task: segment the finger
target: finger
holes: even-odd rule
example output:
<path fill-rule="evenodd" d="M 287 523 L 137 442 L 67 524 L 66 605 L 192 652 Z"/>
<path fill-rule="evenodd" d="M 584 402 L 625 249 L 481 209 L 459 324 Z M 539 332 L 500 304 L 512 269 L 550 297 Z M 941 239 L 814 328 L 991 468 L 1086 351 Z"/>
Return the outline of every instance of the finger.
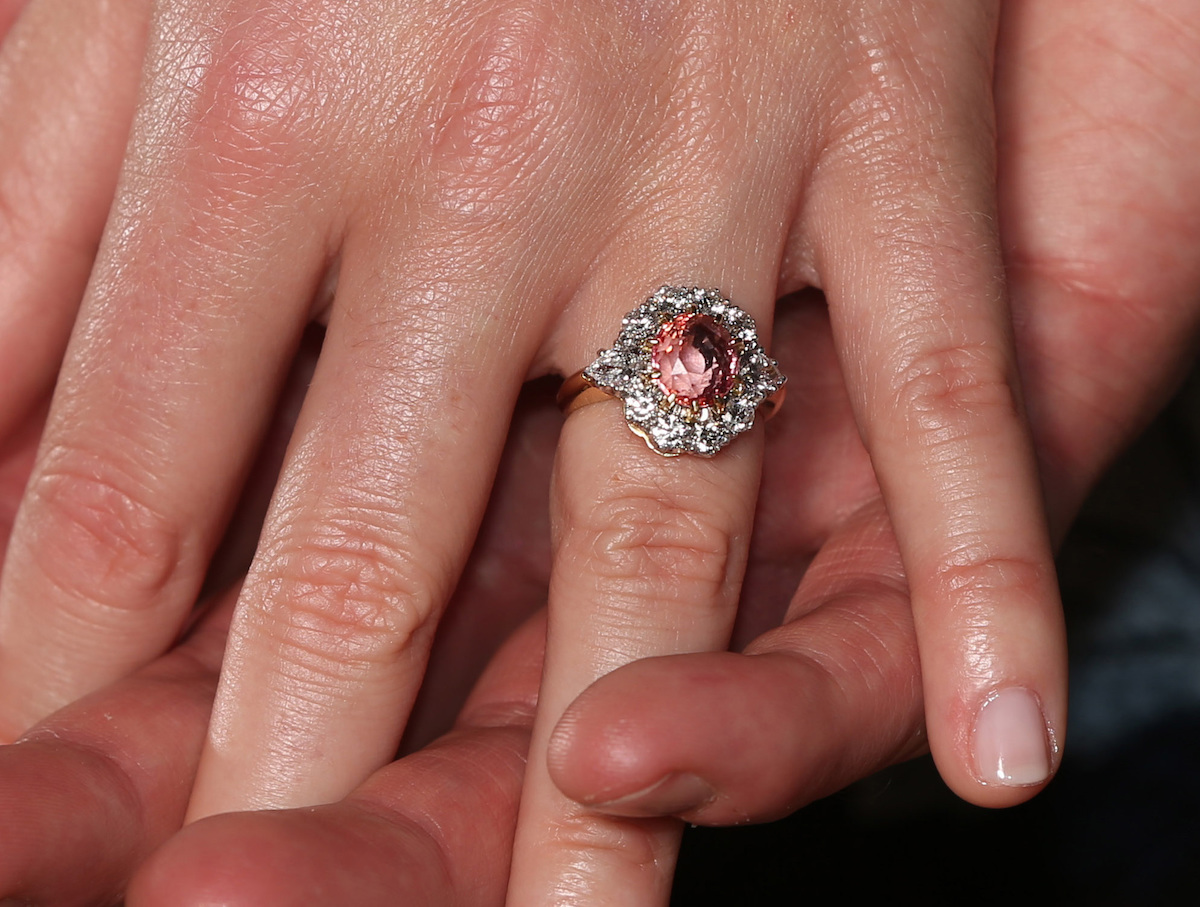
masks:
<path fill-rule="evenodd" d="M 598 677 L 630 661 L 651 655 L 725 648 L 729 641 L 746 557 L 762 451 L 761 433 L 743 435 L 711 459 L 659 457 L 625 425 L 620 404 L 606 402 L 580 409 L 569 417 L 561 435 L 552 497 L 555 557 L 551 581 L 548 647 L 514 857 L 508 903 L 659 903 L 667 897 L 680 827 L 675 823 L 631 821 L 602 816 L 563 797 L 546 774 L 546 753 L 551 730 L 570 701 Z M 676 24 L 686 35 L 674 45 L 686 49 L 673 61 L 682 111 L 652 143 L 663 185 L 675 187 L 629 217 L 571 310 L 582 314 L 568 321 L 560 354 L 564 373 L 589 362 L 595 349 L 614 340 L 622 316 L 646 295 L 646 274 L 668 284 L 717 286 L 756 320 L 765 344 L 773 308 L 780 253 L 795 201 L 797 174 L 778 174 L 752 151 L 755 142 L 706 144 L 696 136 L 723 133 L 727 99 L 749 88 L 714 89 L 735 70 L 730 47 L 707 39 L 735 31 L 729 22 L 684 15 Z M 766 131 L 762 146 L 797 143 L 796 136 Z M 747 174 L 774 174 L 772 186 L 739 179 Z M 693 85 L 679 73 L 702 71 L 714 79 Z"/>
<path fill-rule="evenodd" d="M 127 902 L 132 907 L 209 903 L 228 905 L 309 905 L 318 891 L 322 903 L 362 905 L 425 904 L 499 904 L 503 902 L 525 752 L 535 701 L 544 637 L 544 621 L 536 619 L 526 624 L 507 642 L 476 687 L 455 730 L 431 746 L 379 771 L 344 801 L 314 809 L 218 815 L 189 826 L 154 856 L 131 884 Z"/>
<path fill-rule="evenodd" d="M 279 136 L 293 124 L 262 121 L 249 142 L 244 117 L 255 115 L 225 83 L 250 78 L 270 62 L 255 57 L 235 32 L 213 34 L 203 22 L 188 19 L 192 4 L 178 4 L 163 13 L 150 53 L 156 61 L 145 94 L 156 102 L 144 108 L 135 132 L 124 183 L 83 309 L 79 329 L 59 380 L 42 447 L 14 531 L 0 589 L 0 736 L 12 736 L 55 708 L 123 674 L 167 648 L 191 607 L 286 374 L 326 259 L 323 207 Z M 173 50 L 186 43 L 221 62 L 192 72 L 193 82 L 181 84 Z"/>
<path fill-rule="evenodd" d="M 824 306 L 803 298 L 780 305 L 773 344 L 789 377 L 788 411 L 769 425 L 764 484 L 757 510 L 753 554 L 743 589 L 742 615 L 760 627 L 745 654 L 684 655 L 641 660 L 596 681 L 568 709 L 550 741 L 550 774 L 568 795 L 600 810 L 629 815 L 677 814 L 717 823 L 780 815 L 923 745 L 919 669 L 906 588 L 894 539 L 852 420 Z M 690 788 L 704 805 L 691 810 L 679 797 Z M 779 608 L 762 601 L 783 598 Z"/>
<path fill-rule="evenodd" d="M 198 761 L 234 597 L 233 593 L 176 650 L 136 674 L 65 709 L 40 724 L 16 744 L 0 748 L 0 897 L 61 906 L 116 902 L 134 868 L 182 823 L 188 787 Z"/>
<path fill-rule="evenodd" d="M 1047 489 L 1055 493 L 1069 488 L 1072 502 L 1055 526 L 1061 536 L 1086 492 L 1122 446 L 1155 416 L 1180 379 L 1196 345 L 1200 264 L 1193 252 L 1200 241 L 1200 167 L 1190 149 L 1200 143 L 1200 101 L 1191 88 L 1200 69 L 1196 61 L 1197 7 L 1186 0 L 1146 6 L 1074 1 L 1049 5 L 1018 1 L 1004 4 L 997 61 L 1000 218 L 1024 380 L 1029 389 L 1029 411 Z"/>
<path fill-rule="evenodd" d="M 146 0 L 136 0 L 110 8 L 91 2 L 34 2 L 5 41 L 0 57 L 0 177 L 0 333 L 0 437 L 52 386 L 112 198 L 133 112 L 150 5 Z M 0 37 L 22 4 L 0 3 Z"/>
<path fill-rule="evenodd" d="M 231 650 L 192 809 L 193 817 L 235 809 L 290 806 L 335 801 L 394 754 L 422 676 L 434 627 L 462 569 L 483 510 L 525 366 L 533 352 L 512 287 L 486 286 L 473 275 L 444 279 L 424 301 L 394 255 L 403 240 L 389 234 L 349 236 L 343 250 L 341 280 L 321 356 L 234 623 Z M 495 300 L 498 313 L 488 324 L 475 324 L 485 298 Z M 433 242 L 441 241 L 432 228 L 421 232 Z M 286 716 L 287 733 L 280 734 L 280 716 Z"/>
<path fill-rule="evenodd" d="M 841 526 L 814 561 L 792 603 L 790 621 L 756 639 L 745 654 L 719 653 L 642 660 L 601 679 L 572 704 L 555 730 L 550 749 L 550 772 L 565 794 L 597 810 L 620 816 L 676 815 L 694 823 L 719 825 L 774 819 L 925 748 L 919 667 L 905 581 L 886 513 L 877 499 Z"/>
<path fill-rule="evenodd" d="M 882 146 L 852 146 L 814 188 L 814 225 L 820 270 L 851 396 L 898 538 L 910 586 L 921 657 L 930 745 L 943 777 L 957 793 L 979 804 L 1004 805 L 1028 798 L 1048 780 L 1058 764 L 1065 719 L 1065 657 L 1062 618 L 1035 459 L 1022 415 L 997 239 L 994 233 L 990 101 L 994 6 L 946 4 L 930 10 L 924 30 L 953 36 L 938 49 L 912 59 L 881 48 L 878 70 L 858 108 L 889 123 Z"/>

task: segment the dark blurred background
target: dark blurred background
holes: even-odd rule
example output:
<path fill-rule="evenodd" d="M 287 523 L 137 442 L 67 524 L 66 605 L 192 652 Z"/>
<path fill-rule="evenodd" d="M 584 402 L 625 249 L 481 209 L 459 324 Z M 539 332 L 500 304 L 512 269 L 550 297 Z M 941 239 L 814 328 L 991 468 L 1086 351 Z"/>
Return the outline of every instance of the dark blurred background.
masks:
<path fill-rule="evenodd" d="M 1019 808 L 997 811 L 968 806 L 943 787 L 928 757 L 891 769 L 774 824 L 750 828 L 688 830 L 679 864 L 672 905 L 755 905 L 840 903 L 864 898 L 938 904 L 1200 905 L 1200 374 L 1193 374 L 1171 406 L 1115 467 L 1092 496 L 1059 557 L 1060 575 L 1068 621 L 1071 661 L 1070 721 L 1063 765 L 1045 793 Z"/>

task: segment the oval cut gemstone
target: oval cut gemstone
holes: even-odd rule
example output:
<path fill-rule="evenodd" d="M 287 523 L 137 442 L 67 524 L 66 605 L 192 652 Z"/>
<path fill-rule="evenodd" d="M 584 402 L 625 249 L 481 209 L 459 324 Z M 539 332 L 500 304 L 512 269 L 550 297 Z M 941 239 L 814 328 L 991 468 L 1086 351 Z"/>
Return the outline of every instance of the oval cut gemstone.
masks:
<path fill-rule="evenodd" d="M 706 314 L 684 313 L 663 324 L 652 345 L 652 362 L 659 375 L 655 380 L 664 393 L 675 396 L 680 402 L 708 406 L 730 393 L 738 367 L 738 354 L 732 337 L 726 328 Z"/>

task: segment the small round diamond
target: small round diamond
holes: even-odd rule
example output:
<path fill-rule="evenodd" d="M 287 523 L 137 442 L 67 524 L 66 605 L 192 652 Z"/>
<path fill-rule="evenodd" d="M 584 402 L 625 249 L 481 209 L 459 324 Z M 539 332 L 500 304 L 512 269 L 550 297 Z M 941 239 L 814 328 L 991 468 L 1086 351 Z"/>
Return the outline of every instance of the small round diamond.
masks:
<path fill-rule="evenodd" d="M 645 420 L 655 413 L 657 408 L 657 404 L 654 398 L 648 394 L 636 396 L 630 396 L 625 400 L 626 411 L 628 415 L 638 420 Z"/>

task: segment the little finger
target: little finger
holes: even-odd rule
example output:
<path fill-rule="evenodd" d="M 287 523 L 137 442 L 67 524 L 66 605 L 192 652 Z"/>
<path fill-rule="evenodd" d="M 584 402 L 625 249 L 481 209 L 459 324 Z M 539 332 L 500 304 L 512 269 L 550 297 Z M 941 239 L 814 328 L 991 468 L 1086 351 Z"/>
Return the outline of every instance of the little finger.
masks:
<path fill-rule="evenodd" d="M 944 4 L 922 8 L 923 32 L 953 36 L 932 48 L 878 47 L 856 109 L 878 126 L 878 142 L 862 144 L 853 128 L 812 191 L 817 259 L 851 400 L 893 522 L 910 587 L 922 668 L 930 745 L 943 777 L 958 794 L 982 805 L 1007 805 L 1031 797 L 1057 769 L 1065 727 L 1066 681 L 1064 628 L 1036 459 L 1023 414 L 995 217 L 991 63 L 996 19 L 994 6 Z"/>

